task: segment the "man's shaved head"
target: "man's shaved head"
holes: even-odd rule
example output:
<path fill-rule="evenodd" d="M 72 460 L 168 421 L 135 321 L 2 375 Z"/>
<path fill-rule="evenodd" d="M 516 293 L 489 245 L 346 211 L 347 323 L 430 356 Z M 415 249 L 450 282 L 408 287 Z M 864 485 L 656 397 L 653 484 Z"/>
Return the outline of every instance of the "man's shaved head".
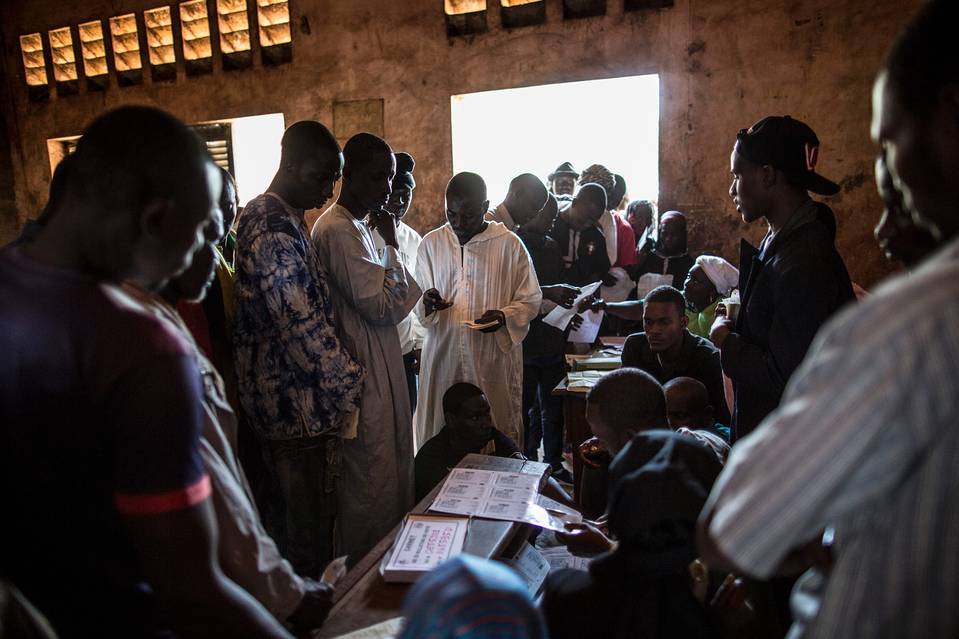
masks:
<path fill-rule="evenodd" d="M 703 428 L 713 424 L 713 409 L 709 402 L 709 395 L 706 386 L 698 380 L 688 377 L 679 377 L 669 381 L 664 387 L 670 428 L 676 429 L 683 426 L 691 428 Z"/>
<path fill-rule="evenodd" d="M 202 243 L 202 230 L 220 194 L 221 180 L 202 141 L 187 127 L 173 116 L 152 107 L 125 106 L 104 114 L 90 124 L 80 139 L 66 175 L 65 205 L 55 218 L 64 217 L 63 224 L 81 226 L 68 231 L 77 234 L 75 241 L 84 245 L 91 268 L 107 279 L 128 278 L 151 287 L 188 266 L 193 252 Z"/>
<path fill-rule="evenodd" d="M 487 188 L 485 182 L 482 177 L 477 174 L 469 172 L 462 172 L 453 176 L 449 182 L 446 191 L 446 195 L 447 199 L 456 198 L 474 201 L 483 201 L 487 199 Z"/>
<path fill-rule="evenodd" d="M 291 206 L 301 209 L 322 209 L 332 196 L 336 181 L 340 179 L 343 169 L 343 156 L 338 143 L 330 131 L 321 123 L 314 121 L 299 121 L 287 128 L 281 140 L 281 166 L 268 189 L 279 195 Z"/>
<path fill-rule="evenodd" d="M 124 209 L 141 204 L 148 198 L 188 197 L 187 190 L 203 188 L 205 167 L 211 160 L 202 141 L 180 121 L 165 112 L 150 107 L 128 106 L 114 110 L 94 120 L 84 132 L 70 161 L 71 166 L 66 176 L 66 187 L 73 203 L 91 203 L 105 211 Z"/>
<path fill-rule="evenodd" d="M 343 149 L 344 163 L 343 175 L 344 179 L 343 188 L 339 202 L 356 215 L 364 216 L 367 212 L 382 210 L 388 204 L 392 189 L 392 183 L 396 169 L 396 162 L 391 147 L 382 139 L 370 133 L 358 133 L 350 138 Z"/>
<path fill-rule="evenodd" d="M 666 401 L 662 386 L 651 375 L 637 368 L 626 367 L 604 375 L 587 394 L 587 417 L 594 434 L 604 440 L 614 454 L 637 432 L 650 429 L 667 427 Z"/>
<path fill-rule="evenodd" d="M 339 144 L 331 132 L 324 125 L 315 121 L 308 120 L 296 122 L 286 129 L 281 140 L 281 163 L 300 164 L 304 159 L 315 157 L 324 153 L 339 154 L 340 150 Z"/>
<path fill-rule="evenodd" d="M 484 395 L 483 391 L 475 385 L 467 382 L 458 382 L 449 387 L 444 394 L 442 401 L 443 413 L 457 413 L 465 401 L 473 397 Z"/>
<path fill-rule="evenodd" d="M 463 172 L 454 176 L 448 184 L 446 192 L 446 215 L 451 227 L 463 246 L 473 237 L 484 230 L 487 226 L 484 217 L 489 207 L 486 185 L 483 179 L 475 173 Z"/>
<path fill-rule="evenodd" d="M 516 177 L 511 181 L 506 201 L 507 207 L 517 223 L 522 224 L 528 221 L 541 210 L 548 200 L 548 192 L 545 186 L 537 176 L 529 173 L 525 173 Z"/>
<path fill-rule="evenodd" d="M 595 183 L 588 183 L 581 186 L 571 205 L 566 211 L 566 218 L 572 230 L 582 231 L 597 224 L 606 209 L 607 203 L 606 192 L 603 187 Z"/>
<path fill-rule="evenodd" d="M 375 158 L 388 154 L 392 154 L 392 149 L 386 141 L 370 133 L 362 132 L 351 137 L 343 148 L 345 164 L 344 172 L 348 172 L 350 168 L 359 166 Z"/>
<path fill-rule="evenodd" d="M 600 184 L 593 183 L 582 184 L 577 194 L 577 199 L 581 199 L 604 212 L 607 206 L 607 198 L 605 189 Z"/>

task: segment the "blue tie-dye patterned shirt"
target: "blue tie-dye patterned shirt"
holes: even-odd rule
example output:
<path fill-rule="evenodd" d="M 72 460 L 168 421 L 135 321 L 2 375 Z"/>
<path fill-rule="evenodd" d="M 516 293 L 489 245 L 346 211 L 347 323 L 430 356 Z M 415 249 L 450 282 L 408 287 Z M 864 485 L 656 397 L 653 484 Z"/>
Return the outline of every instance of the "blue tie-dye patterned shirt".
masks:
<path fill-rule="evenodd" d="M 236 259 L 234 346 L 241 405 L 252 427 L 265 439 L 279 440 L 338 433 L 347 416 L 358 410 L 365 370 L 345 349 L 336 335 L 328 285 L 306 228 L 302 210 L 294 209 L 273 194 L 263 194 L 252 200 L 244 209 L 238 225 Z"/>

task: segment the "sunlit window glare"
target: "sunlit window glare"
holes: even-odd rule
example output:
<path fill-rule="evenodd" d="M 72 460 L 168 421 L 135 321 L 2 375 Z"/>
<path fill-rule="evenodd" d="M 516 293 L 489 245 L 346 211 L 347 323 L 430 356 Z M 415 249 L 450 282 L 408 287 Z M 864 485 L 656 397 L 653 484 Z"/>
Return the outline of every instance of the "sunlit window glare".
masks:
<path fill-rule="evenodd" d="M 544 179 L 561 163 L 568 161 L 579 171 L 593 164 L 601 164 L 625 178 L 630 199 L 657 199 L 659 191 L 658 131 L 659 127 L 659 75 L 644 75 L 620 78 L 567 83 L 457 95 L 451 97 L 453 172 L 470 171 L 480 174 L 486 181 L 492 207 L 502 201 L 512 178 L 526 171 Z"/>
<path fill-rule="evenodd" d="M 235 119 L 231 120 L 234 165 L 240 203 L 244 205 L 258 195 L 266 191 L 280 164 L 280 142 L 285 128 L 283 114 L 277 113 Z"/>

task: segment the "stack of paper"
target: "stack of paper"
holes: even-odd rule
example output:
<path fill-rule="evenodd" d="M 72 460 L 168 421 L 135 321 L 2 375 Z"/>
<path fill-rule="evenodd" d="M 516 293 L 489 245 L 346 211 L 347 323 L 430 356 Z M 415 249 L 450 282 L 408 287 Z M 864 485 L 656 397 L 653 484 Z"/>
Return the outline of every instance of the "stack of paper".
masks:
<path fill-rule="evenodd" d="M 583 357 L 577 357 L 572 364 L 572 370 L 576 371 L 589 370 L 606 370 L 606 371 L 618 369 L 622 366 L 621 359 L 621 353 L 605 354 L 599 353 Z"/>
<path fill-rule="evenodd" d="M 527 523 L 552 530 L 564 530 L 567 519 L 562 513 L 550 511 L 537 503 L 538 493 L 541 477 L 536 475 L 497 471 L 454 468 L 448 476 L 431 506 L 432 511 Z"/>
<path fill-rule="evenodd" d="M 568 390 L 580 392 L 588 392 L 605 373 L 604 371 L 590 370 L 574 372 L 568 373 L 566 386 Z"/>
<path fill-rule="evenodd" d="M 540 554 L 549 564 L 550 568 L 550 572 L 564 568 L 569 568 L 586 571 L 590 561 L 590 557 L 583 557 L 574 555 L 570 553 L 566 546 L 558 546 L 539 550 Z"/>
<path fill-rule="evenodd" d="M 551 569 L 549 562 L 543 557 L 537 549 L 528 543 L 524 543 L 522 548 L 513 559 L 507 560 L 507 564 L 516 570 L 526 583 L 531 595 L 535 597 L 538 593 Z"/>
<path fill-rule="evenodd" d="M 431 569 L 462 552 L 467 532 L 469 519 L 465 517 L 458 517 L 409 514 L 393 546 L 383 569 L 384 580 L 388 582 L 413 582 Z"/>

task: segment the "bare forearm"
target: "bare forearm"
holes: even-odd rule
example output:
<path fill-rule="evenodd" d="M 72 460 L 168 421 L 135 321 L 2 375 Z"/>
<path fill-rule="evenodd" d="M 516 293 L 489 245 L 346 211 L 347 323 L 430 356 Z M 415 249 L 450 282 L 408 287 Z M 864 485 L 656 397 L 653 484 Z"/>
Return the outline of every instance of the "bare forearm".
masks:
<path fill-rule="evenodd" d="M 632 321 L 641 321 L 643 318 L 643 302 L 637 300 L 611 303 L 605 303 L 605 311 L 616 317 Z"/>
<path fill-rule="evenodd" d="M 203 638 L 212 636 L 231 637 L 250 637 L 288 639 L 292 637 L 274 617 L 245 591 L 221 574 L 211 580 L 209 597 L 203 597 L 204 601 L 197 601 L 177 607 L 182 610 L 177 616 L 177 636 Z"/>

